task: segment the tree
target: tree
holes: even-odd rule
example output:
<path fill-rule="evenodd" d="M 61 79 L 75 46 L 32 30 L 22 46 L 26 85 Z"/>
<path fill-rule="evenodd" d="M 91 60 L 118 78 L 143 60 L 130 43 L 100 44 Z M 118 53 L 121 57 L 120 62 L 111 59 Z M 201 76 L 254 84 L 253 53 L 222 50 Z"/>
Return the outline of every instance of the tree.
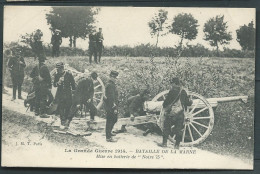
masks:
<path fill-rule="evenodd" d="M 89 7 L 52 7 L 52 9 L 49 14 L 46 14 L 47 23 L 51 25 L 51 29 L 53 32 L 56 28 L 57 29 L 61 30 L 61 36 L 67 38 L 69 38 L 70 42 L 70 47 L 74 46 L 75 48 L 76 46 L 76 39 L 79 38 L 85 39 L 88 35 L 89 33 L 93 31 L 95 27 L 92 25 L 95 21 L 94 16 L 99 12 L 93 8 Z"/>
<path fill-rule="evenodd" d="M 237 39 L 236 39 L 239 43 L 243 50 L 254 50 L 255 48 L 255 33 L 256 31 L 254 27 L 253 21 L 251 21 L 248 25 L 240 26 L 240 28 L 236 30 L 237 35 Z"/>
<path fill-rule="evenodd" d="M 148 21 L 148 25 L 150 28 L 150 33 L 152 37 L 156 36 L 156 44 L 155 44 L 157 48 L 158 43 L 158 40 L 160 35 L 162 36 L 164 35 L 160 33 L 164 30 L 164 26 L 167 19 L 168 12 L 164 10 L 160 9 L 158 12 L 158 14 L 155 14 L 155 15 L 149 23 Z"/>
<path fill-rule="evenodd" d="M 194 40 L 196 37 L 198 33 L 198 31 L 197 27 L 199 26 L 198 24 L 198 20 L 197 20 L 190 14 L 185 13 L 181 13 L 174 17 L 173 21 L 170 27 L 170 31 L 171 33 L 179 35 L 181 38 L 181 40 L 179 44 L 179 50 L 183 49 L 182 48 L 183 43 L 183 39 Z"/>
<path fill-rule="evenodd" d="M 227 22 L 224 22 L 224 15 L 220 16 L 219 14 L 218 16 L 211 18 L 204 24 L 204 28 L 203 30 L 205 34 L 205 36 L 204 40 L 209 41 L 210 45 L 217 48 L 217 56 L 219 56 L 219 45 L 229 44 L 228 40 L 229 41 L 233 39 L 232 38 L 231 32 L 228 32 L 227 29 L 228 29 Z"/>

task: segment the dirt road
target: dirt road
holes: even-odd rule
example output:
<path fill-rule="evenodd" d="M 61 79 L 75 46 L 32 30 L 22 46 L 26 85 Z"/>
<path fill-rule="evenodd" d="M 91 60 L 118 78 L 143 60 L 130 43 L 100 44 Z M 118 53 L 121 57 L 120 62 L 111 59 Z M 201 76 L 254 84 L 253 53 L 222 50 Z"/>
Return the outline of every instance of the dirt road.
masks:
<path fill-rule="evenodd" d="M 2 166 L 24 166 L 61 167 L 106 167 L 147 168 L 202 168 L 210 169 L 214 168 L 221 169 L 252 169 L 253 165 L 232 157 L 220 155 L 194 147 L 182 147 L 178 150 L 173 149 L 169 142 L 169 148 L 159 148 L 156 143 L 161 141 L 161 137 L 154 134 L 150 134 L 145 137 L 142 135 L 143 131 L 130 126 L 127 133 L 118 134 L 115 139 L 119 140 L 115 143 L 109 143 L 105 141 L 105 134 L 104 130 L 93 131 L 91 136 L 76 136 L 54 133 L 50 124 L 58 125 L 60 120 L 53 116 L 44 119 L 36 117 L 31 112 L 27 112 L 22 100 L 10 101 L 11 97 L 11 89 L 8 89 L 8 94 L 3 94 L 2 109 L 3 114 L 2 137 Z M 73 120 L 72 127 L 84 127 L 86 121 Z M 118 128 L 120 125 L 116 125 Z"/>

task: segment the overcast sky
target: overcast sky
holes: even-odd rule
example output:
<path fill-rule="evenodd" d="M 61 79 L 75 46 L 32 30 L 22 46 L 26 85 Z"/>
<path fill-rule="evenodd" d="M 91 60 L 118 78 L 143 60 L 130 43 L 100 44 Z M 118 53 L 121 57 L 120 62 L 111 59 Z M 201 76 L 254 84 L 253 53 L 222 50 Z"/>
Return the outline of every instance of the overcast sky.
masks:
<path fill-rule="evenodd" d="M 255 9 L 235 8 L 177 8 L 169 7 L 171 8 L 137 7 L 102 7 L 96 18 L 97 22 L 95 26 L 103 28 L 104 42 L 104 46 L 123 45 L 128 45 L 132 46 L 144 43 L 144 44 L 148 43 L 155 44 L 156 40 L 155 38 L 151 38 L 149 30 L 148 23 L 159 9 L 163 9 L 168 11 L 168 24 L 170 24 L 175 16 L 179 13 L 191 13 L 198 22 L 199 25 L 198 30 L 198 35 L 196 39 L 192 41 L 189 41 L 189 44 L 195 44 L 199 43 L 210 48 L 209 43 L 203 40 L 204 35 L 203 30 L 204 23 L 210 18 L 219 15 L 224 15 L 225 19 L 228 23 L 228 31 L 232 32 L 233 39 L 227 47 L 232 48 L 241 49 L 236 39 L 236 29 L 243 25 L 248 23 L 253 20 L 255 25 Z M 4 42 L 18 41 L 21 38 L 19 36 L 25 33 L 30 33 L 39 28 L 44 32 L 43 41 L 50 44 L 51 37 L 50 26 L 48 26 L 44 15 L 50 11 L 51 7 L 37 6 L 6 6 L 4 12 Z M 178 36 L 171 34 L 161 37 L 160 36 L 158 46 L 163 47 L 170 46 L 174 46 L 178 44 L 180 40 Z M 88 50 L 88 39 L 84 40 L 78 39 L 77 46 Z M 68 46 L 68 39 L 63 39 L 63 46 Z"/>

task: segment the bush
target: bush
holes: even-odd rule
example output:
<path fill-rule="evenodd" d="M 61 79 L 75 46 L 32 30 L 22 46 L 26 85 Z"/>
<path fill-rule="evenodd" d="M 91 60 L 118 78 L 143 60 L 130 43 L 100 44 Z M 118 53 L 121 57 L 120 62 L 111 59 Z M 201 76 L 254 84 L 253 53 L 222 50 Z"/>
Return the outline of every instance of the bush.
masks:
<path fill-rule="evenodd" d="M 159 57 L 177 57 L 177 48 L 169 47 L 162 48 L 153 46 L 149 44 L 143 44 L 132 47 L 126 45 L 124 46 L 117 46 L 105 47 L 103 52 L 103 56 L 113 57 L 117 57 L 121 56 L 126 57 L 152 57 L 150 56 Z M 224 48 L 224 50 L 219 52 L 219 56 L 217 56 L 216 50 L 210 50 L 202 45 L 198 44 L 196 45 L 188 45 L 183 47 L 181 55 L 183 57 L 219 57 L 242 58 L 254 58 L 255 56 L 254 51 L 243 51 L 234 49 Z M 60 47 L 61 56 L 88 56 L 88 50 L 84 50 L 80 48 L 66 47 Z M 22 48 L 24 57 L 33 57 L 34 55 L 31 49 L 27 46 L 23 46 L 15 42 L 10 43 L 12 44 L 5 44 L 4 47 L 13 49 L 14 48 Z M 47 57 L 50 57 L 52 52 L 52 46 L 49 44 L 45 46 L 45 53 Z"/>

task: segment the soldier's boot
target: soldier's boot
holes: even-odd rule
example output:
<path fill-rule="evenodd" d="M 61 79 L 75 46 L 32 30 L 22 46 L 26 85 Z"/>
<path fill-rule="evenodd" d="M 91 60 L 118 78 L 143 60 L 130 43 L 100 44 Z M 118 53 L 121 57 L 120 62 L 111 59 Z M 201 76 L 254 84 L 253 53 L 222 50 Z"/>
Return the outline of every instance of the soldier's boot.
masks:
<path fill-rule="evenodd" d="M 158 144 L 159 147 L 167 147 L 167 137 L 165 136 L 163 136 L 163 142 Z"/>
<path fill-rule="evenodd" d="M 111 138 L 110 138 L 105 140 L 108 142 L 116 142 L 118 141 Z"/>
<path fill-rule="evenodd" d="M 180 142 L 176 142 L 174 146 L 175 149 L 179 149 L 180 145 Z"/>
<path fill-rule="evenodd" d="M 16 97 L 12 97 L 11 101 L 17 100 L 16 99 Z"/>
<path fill-rule="evenodd" d="M 68 129 L 69 129 L 70 121 L 68 120 L 66 120 L 64 124 L 65 128 Z"/>
<path fill-rule="evenodd" d="M 147 136 L 151 131 L 152 130 L 148 129 L 143 133 L 143 136 Z"/>

